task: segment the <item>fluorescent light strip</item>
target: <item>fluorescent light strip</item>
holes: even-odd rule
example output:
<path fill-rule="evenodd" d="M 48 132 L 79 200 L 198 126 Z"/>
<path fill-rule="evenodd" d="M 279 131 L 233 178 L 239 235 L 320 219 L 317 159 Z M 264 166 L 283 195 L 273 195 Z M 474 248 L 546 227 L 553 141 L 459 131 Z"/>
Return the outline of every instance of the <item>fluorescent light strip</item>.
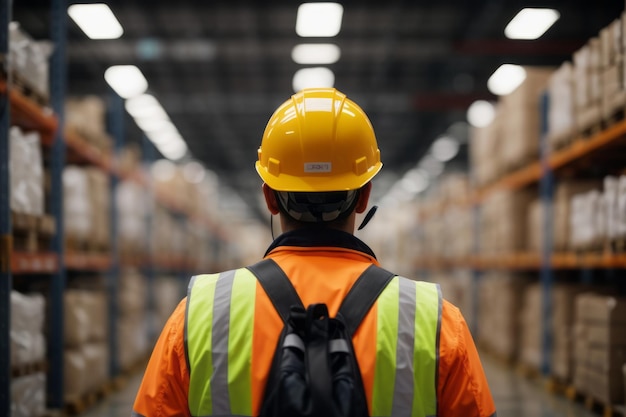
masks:
<path fill-rule="evenodd" d="M 313 68 L 304 68 L 297 71 L 294 75 L 292 85 L 295 92 L 299 91 L 306 88 L 312 88 L 333 87 L 335 79 L 334 73 L 329 69 L 325 67 L 317 67 Z"/>
<path fill-rule="evenodd" d="M 99 3 L 92 4 L 75 4 L 68 7 L 68 14 L 87 36 L 91 39 L 116 39 L 122 36 L 123 29 L 119 22 L 107 4 Z"/>
<path fill-rule="evenodd" d="M 520 11 L 509 23 L 506 27 L 504 32 L 506 37 L 511 39 L 532 40 L 539 38 L 559 19 L 560 15 L 557 10 L 545 8 L 525 8 Z"/>
<path fill-rule="evenodd" d="M 343 7 L 340 3 L 323 2 L 318 3 L 305 3 L 300 5 L 297 12 L 296 33 L 302 37 L 334 37 L 340 32 L 343 12 Z"/>
<path fill-rule="evenodd" d="M 294 47 L 291 54 L 293 61 L 299 64 L 315 64 L 319 65 L 328 64 L 332 64 L 338 61 L 340 57 L 340 49 L 337 45 L 331 44 L 299 44 Z"/>
<path fill-rule="evenodd" d="M 140 70 L 136 66 L 130 65 L 119 65 L 110 67 L 105 71 L 104 78 L 114 91 L 121 97 L 126 99 L 143 94 L 147 89 L 148 85 L 147 81 Z"/>
<path fill-rule="evenodd" d="M 488 80 L 487 84 L 489 91 L 496 95 L 503 96 L 511 93 L 526 79 L 526 72 L 524 68 L 518 65 L 508 64 L 503 64 L 496 70 Z"/>

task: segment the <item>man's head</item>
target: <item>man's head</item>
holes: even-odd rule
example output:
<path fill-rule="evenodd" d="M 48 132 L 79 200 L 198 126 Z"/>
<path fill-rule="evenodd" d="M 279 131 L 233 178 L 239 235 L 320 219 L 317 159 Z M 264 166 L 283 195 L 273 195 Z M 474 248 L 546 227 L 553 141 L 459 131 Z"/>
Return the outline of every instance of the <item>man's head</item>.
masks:
<path fill-rule="evenodd" d="M 339 91 L 329 88 L 325 89 L 306 89 L 294 95 L 276 110 L 267 124 L 258 153 L 257 171 L 265 183 L 264 190 L 269 209 L 274 214 L 279 212 L 291 222 L 310 224 L 327 224 L 341 222 L 356 212 L 365 211 L 371 187 L 369 182 L 381 169 L 380 153 L 371 123 L 361 108 Z"/>

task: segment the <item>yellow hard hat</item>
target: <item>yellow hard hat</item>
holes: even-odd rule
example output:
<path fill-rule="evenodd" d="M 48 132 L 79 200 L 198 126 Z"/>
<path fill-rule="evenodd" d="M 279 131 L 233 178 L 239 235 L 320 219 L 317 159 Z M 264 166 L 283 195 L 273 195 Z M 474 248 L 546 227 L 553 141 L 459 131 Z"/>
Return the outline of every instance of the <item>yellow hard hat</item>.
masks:
<path fill-rule="evenodd" d="M 298 192 L 318 192 L 352 190 L 361 188 L 379 172 L 382 166 L 380 154 L 372 125 L 363 110 L 344 94 L 333 88 L 304 89 L 294 95 L 277 109 L 270 119 L 265 129 L 256 164 L 256 169 L 263 181 L 271 188 L 277 191 Z"/>

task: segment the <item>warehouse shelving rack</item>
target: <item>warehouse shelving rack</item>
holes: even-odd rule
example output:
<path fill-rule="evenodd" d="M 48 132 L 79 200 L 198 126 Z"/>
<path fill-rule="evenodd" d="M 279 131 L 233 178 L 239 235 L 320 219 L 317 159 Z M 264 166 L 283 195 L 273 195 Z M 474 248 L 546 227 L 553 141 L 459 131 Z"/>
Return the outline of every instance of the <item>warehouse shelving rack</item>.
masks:
<path fill-rule="evenodd" d="M 547 118 L 549 103 L 548 95 L 544 92 L 538 110 L 541 114 L 540 155 L 537 160 L 503 176 L 488 186 L 473 190 L 469 199 L 446 204 L 427 213 L 419 220 L 423 223 L 436 214 L 452 208 L 461 208 L 473 211 L 473 226 L 474 246 L 472 254 L 462 258 L 418 258 L 415 263 L 417 269 L 423 271 L 445 271 L 455 269 L 470 269 L 474 275 L 473 290 L 474 314 L 477 309 L 477 288 L 483 272 L 489 270 L 526 271 L 539 272 L 542 289 L 542 374 L 550 376 L 551 333 L 549 327 L 551 316 L 551 294 L 555 271 L 578 270 L 582 272 L 580 281 L 593 282 L 591 270 L 603 270 L 626 269 L 626 253 L 614 253 L 605 251 L 587 252 L 554 252 L 552 234 L 553 214 L 552 210 L 553 192 L 556 182 L 555 175 L 567 170 L 576 172 L 579 166 L 591 163 L 611 154 L 617 155 L 626 153 L 626 119 L 614 123 L 593 133 L 576 137 L 564 148 L 550 152 L 548 148 L 546 131 L 548 131 Z M 481 214 L 481 207 L 488 197 L 497 191 L 515 191 L 532 186 L 537 186 L 545 214 L 543 219 L 542 236 L 543 246 L 541 252 L 534 253 L 524 252 L 499 254 L 493 256 L 481 254 L 478 246 L 478 220 Z M 478 323 L 472 323 L 472 330 L 476 331 Z"/>
<path fill-rule="evenodd" d="M 130 180 L 150 190 L 155 203 L 160 205 L 184 220 L 188 219 L 199 226 L 207 228 L 218 241 L 227 243 L 227 238 L 220 226 L 208 218 L 199 218 L 165 193 L 155 193 L 148 175 L 141 169 L 131 172 L 123 172 L 117 167 L 116 161 L 123 142 L 123 121 L 125 116 L 122 99 L 113 92 L 109 98 L 110 125 L 109 129 L 115 141 L 115 152 L 109 153 L 100 151 L 83 139 L 80 134 L 64 126 L 64 109 L 66 85 L 65 54 L 67 16 L 65 0 L 53 0 L 51 7 L 51 39 L 56 46 L 50 64 L 51 112 L 11 87 L 7 80 L 0 80 L 0 155 L 0 415 L 10 415 L 11 400 L 10 325 L 10 296 L 13 285 L 12 275 L 48 275 L 50 312 L 47 357 L 48 408 L 64 409 L 63 335 L 64 331 L 63 302 L 67 271 L 87 271 L 107 274 L 110 334 L 110 375 L 112 379 L 120 374 L 117 351 L 118 347 L 115 315 L 117 310 L 116 297 L 120 268 L 129 261 L 120 259 L 119 250 L 116 246 L 117 228 L 115 204 L 115 186 L 120 179 Z M 49 251 L 30 253 L 13 251 L 8 166 L 9 128 L 13 123 L 27 130 L 36 130 L 41 134 L 42 144 L 49 155 L 51 178 L 51 195 L 49 206 L 56 223 L 56 233 Z M 75 161 L 98 167 L 110 175 L 112 180 L 111 223 L 111 254 L 100 254 L 65 251 L 64 240 L 62 171 L 67 161 Z M 195 271 L 187 259 L 175 258 L 159 260 L 149 254 L 144 258 L 132 261 L 153 280 L 156 271 L 168 271 L 186 279 Z M 8 25 L 11 15 L 10 2 L 4 2 L 0 13 L 0 55 L 8 57 Z M 154 146 L 144 137 L 145 165 L 153 161 Z M 148 309 L 154 305 L 154 293 L 148 291 Z M 148 337 L 154 337 L 155 329 L 151 329 Z"/>

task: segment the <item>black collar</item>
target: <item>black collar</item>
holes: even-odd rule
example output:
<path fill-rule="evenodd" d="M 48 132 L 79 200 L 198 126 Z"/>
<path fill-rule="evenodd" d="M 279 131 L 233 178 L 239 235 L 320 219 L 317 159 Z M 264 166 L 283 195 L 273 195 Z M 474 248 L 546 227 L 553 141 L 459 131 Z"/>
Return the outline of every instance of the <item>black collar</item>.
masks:
<path fill-rule="evenodd" d="M 281 246 L 312 247 L 336 247 L 354 250 L 362 252 L 376 259 L 376 257 L 372 250 L 362 241 L 353 235 L 343 231 L 332 229 L 312 229 L 304 228 L 284 233 L 277 237 L 266 251 L 265 256 L 273 250 Z"/>

